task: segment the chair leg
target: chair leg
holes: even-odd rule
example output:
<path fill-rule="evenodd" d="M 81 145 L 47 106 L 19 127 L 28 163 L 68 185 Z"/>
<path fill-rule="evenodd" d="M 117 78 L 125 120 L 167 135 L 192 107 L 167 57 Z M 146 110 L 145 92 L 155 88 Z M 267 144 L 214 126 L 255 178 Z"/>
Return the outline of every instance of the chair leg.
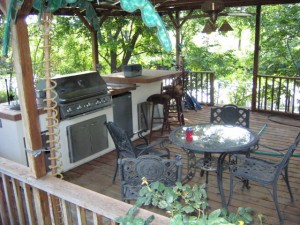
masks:
<path fill-rule="evenodd" d="M 210 163 L 211 165 L 212 154 L 210 153 L 205 153 L 204 156 L 206 159 L 205 160 L 205 164 L 209 164 L 207 165 L 211 166 Z M 206 184 L 208 184 L 208 180 L 209 172 L 210 171 L 206 170 Z"/>
<path fill-rule="evenodd" d="M 184 125 L 184 120 L 182 108 L 181 103 L 180 97 L 175 97 L 175 101 L 177 114 L 177 119 L 179 123 L 180 126 Z"/>
<path fill-rule="evenodd" d="M 278 202 L 277 189 L 277 184 L 273 185 L 273 191 L 272 195 L 275 206 L 278 216 L 280 223 L 281 224 L 283 224 L 283 218 L 281 214 Z"/>
<path fill-rule="evenodd" d="M 206 184 L 208 184 L 208 179 L 209 173 L 210 172 L 206 171 Z"/>
<path fill-rule="evenodd" d="M 114 184 L 115 182 L 116 177 L 118 170 L 118 159 L 117 157 L 116 167 L 113 179 L 112 183 Z"/>
<path fill-rule="evenodd" d="M 164 131 L 164 130 L 168 130 L 170 133 L 171 128 L 170 130 L 169 117 L 169 103 L 165 103 L 163 106 L 163 123 L 161 133 L 162 136 Z"/>
<path fill-rule="evenodd" d="M 294 202 L 294 200 L 291 188 L 289 183 L 288 172 L 288 167 L 287 165 L 284 171 L 284 179 L 288 189 L 290 195 L 291 201 L 292 202 Z"/>
<path fill-rule="evenodd" d="M 231 205 L 230 204 L 233 192 L 233 187 L 234 189 L 233 182 L 234 177 L 230 172 L 230 189 L 228 199 L 227 206 Z"/>
<path fill-rule="evenodd" d="M 151 141 L 153 126 L 154 114 L 155 104 L 152 103 L 152 113 L 150 126 L 149 139 L 149 143 L 151 143 Z"/>

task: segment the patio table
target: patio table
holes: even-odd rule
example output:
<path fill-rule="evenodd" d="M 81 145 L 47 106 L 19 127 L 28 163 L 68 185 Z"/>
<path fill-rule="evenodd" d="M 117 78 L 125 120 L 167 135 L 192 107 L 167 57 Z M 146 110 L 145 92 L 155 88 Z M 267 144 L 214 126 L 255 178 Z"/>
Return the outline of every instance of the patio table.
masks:
<path fill-rule="evenodd" d="M 185 183 L 194 177 L 197 166 L 197 161 L 195 153 L 202 153 L 206 154 L 211 153 L 218 153 L 219 155 L 217 165 L 217 178 L 218 188 L 221 195 L 222 206 L 226 208 L 226 202 L 224 193 L 222 180 L 223 176 L 223 165 L 225 157 L 229 154 L 246 153 L 254 146 L 258 144 L 259 136 L 254 132 L 247 128 L 238 126 L 219 124 L 195 124 L 197 125 L 183 126 L 174 129 L 169 136 L 169 140 L 174 144 L 182 148 L 187 153 L 187 174 L 183 181 Z M 187 130 L 188 128 L 192 130 L 192 140 L 187 140 Z"/>

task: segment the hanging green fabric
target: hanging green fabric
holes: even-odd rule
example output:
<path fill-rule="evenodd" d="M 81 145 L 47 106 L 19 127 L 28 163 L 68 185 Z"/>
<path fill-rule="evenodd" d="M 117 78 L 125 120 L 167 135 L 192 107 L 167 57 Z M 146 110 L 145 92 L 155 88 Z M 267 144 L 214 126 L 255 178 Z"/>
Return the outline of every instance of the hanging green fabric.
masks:
<path fill-rule="evenodd" d="M 10 0 L 9 3 L 7 11 L 5 27 L 4 32 L 3 42 L 2 55 L 6 57 L 7 57 L 11 33 L 11 26 L 12 22 L 15 22 L 18 12 L 19 6 L 23 5 L 24 0 Z M 74 2 L 78 1 L 70 0 L 35 0 L 33 4 L 34 8 L 39 11 L 40 15 L 44 12 L 51 12 L 51 13 L 63 6 L 64 6 L 68 3 Z"/>
<path fill-rule="evenodd" d="M 47 12 L 52 13 L 61 7 L 66 4 L 63 0 L 35 0 L 33 4 L 33 7 L 37 10 L 38 10 L 41 15 L 42 13 L 43 12 Z"/>
<path fill-rule="evenodd" d="M 90 24 L 96 30 L 94 31 L 98 31 L 100 27 L 99 19 L 96 12 L 91 3 L 85 0 L 77 0 L 75 4 L 75 6 L 79 7 L 81 9 L 85 9 L 85 14 L 86 18 Z"/>
<path fill-rule="evenodd" d="M 3 56 L 7 57 L 11 33 L 11 22 L 15 22 L 18 12 L 19 6 L 23 5 L 24 0 L 10 0 L 8 7 L 6 18 L 6 22 L 4 32 L 3 44 L 2 53 Z M 63 6 L 67 4 L 68 3 L 64 1 L 66 0 L 35 0 L 33 4 L 33 7 L 39 11 L 41 15 L 41 13 L 46 11 L 47 12 L 53 12 Z"/>
<path fill-rule="evenodd" d="M 6 22 L 4 32 L 3 42 L 2 55 L 6 57 L 7 57 L 9 44 L 10 40 L 11 32 L 11 23 L 14 22 L 15 22 L 18 10 L 18 3 L 19 5 L 23 4 L 23 0 L 10 0 L 8 7 L 6 18 Z"/>
<path fill-rule="evenodd" d="M 172 45 L 167 31 L 164 23 L 160 16 L 155 9 L 155 8 L 152 3 L 148 0 L 120 0 L 120 4 L 122 9 L 128 12 L 132 13 L 138 9 L 141 11 L 142 20 L 143 20 L 146 26 L 151 27 L 157 27 L 157 35 L 160 42 L 165 50 L 169 52 L 172 50 Z"/>

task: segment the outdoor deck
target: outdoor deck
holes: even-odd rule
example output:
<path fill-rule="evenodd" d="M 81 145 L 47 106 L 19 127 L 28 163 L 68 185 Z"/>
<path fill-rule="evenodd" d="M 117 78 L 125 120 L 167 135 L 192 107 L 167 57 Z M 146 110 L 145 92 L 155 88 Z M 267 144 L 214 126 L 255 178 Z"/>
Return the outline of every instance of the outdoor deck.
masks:
<path fill-rule="evenodd" d="M 112 184 L 112 179 L 115 167 L 116 159 L 115 151 L 107 154 L 74 169 L 64 173 L 64 179 L 68 181 L 100 193 L 104 194 L 113 198 L 120 199 L 120 184 L 117 176 L 115 184 Z M 286 147 L 293 141 L 300 129 L 300 120 L 299 120 L 266 114 L 256 113 L 251 113 L 250 124 L 250 128 L 257 133 L 266 122 L 268 125 L 261 138 L 260 142 L 277 148 Z M 254 183 L 250 183 L 251 187 L 249 190 L 245 189 L 241 190 L 242 184 L 236 185 L 231 205 L 229 208 L 230 211 L 236 211 L 237 207 L 252 207 L 255 213 L 254 218 L 258 214 L 262 214 L 264 218 L 264 224 L 271 225 L 279 224 L 276 211 L 270 194 L 268 189 L 258 186 Z M 292 158 L 290 162 L 289 172 L 289 176 L 295 201 L 291 204 L 288 192 L 283 180 L 281 179 L 278 189 L 278 193 L 281 210 L 284 212 L 285 224 L 292 225 L 300 225 L 300 158 Z M 217 186 L 216 174 L 212 171 L 209 175 L 209 181 L 207 186 L 208 202 L 212 209 L 221 208 L 220 197 Z M 210 112 L 210 107 L 204 106 L 202 110 L 197 111 L 186 111 L 185 116 L 186 124 L 201 123 L 205 123 L 209 122 Z M 185 166 L 186 157 L 184 151 L 170 143 L 169 147 L 172 152 L 172 156 L 179 152 L 182 156 L 184 165 Z M 198 170 L 196 175 L 189 183 L 190 185 L 197 184 L 203 184 L 205 181 L 205 176 L 201 178 Z M 229 188 L 228 171 L 225 171 L 224 178 L 224 184 L 225 194 L 228 195 Z M 300 145 L 295 152 L 300 154 Z M 256 218 L 254 224 L 260 224 Z"/>

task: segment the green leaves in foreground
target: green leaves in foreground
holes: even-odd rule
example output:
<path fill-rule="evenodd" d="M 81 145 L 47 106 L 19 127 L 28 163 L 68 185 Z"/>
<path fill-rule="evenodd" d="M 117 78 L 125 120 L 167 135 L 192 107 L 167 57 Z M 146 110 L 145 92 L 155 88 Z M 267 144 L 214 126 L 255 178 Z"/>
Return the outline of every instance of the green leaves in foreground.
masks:
<path fill-rule="evenodd" d="M 200 186 L 196 185 L 192 187 L 189 185 L 182 185 L 179 181 L 175 187 L 168 187 L 159 182 L 155 182 L 149 185 L 147 181 L 142 181 L 145 185 L 140 191 L 140 195 L 135 204 L 124 217 L 119 217 L 115 220 L 122 225 L 148 225 L 154 220 L 154 216 L 149 217 L 147 220 L 135 217 L 139 207 L 151 205 L 164 210 L 170 215 L 170 221 L 169 225 L 243 225 L 251 223 L 253 221 L 251 208 L 245 208 L 239 207 L 236 213 L 229 212 L 225 209 L 217 209 L 209 213 L 205 212 L 208 205 L 206 201 L 207 197 L 204 184 Z"/>

